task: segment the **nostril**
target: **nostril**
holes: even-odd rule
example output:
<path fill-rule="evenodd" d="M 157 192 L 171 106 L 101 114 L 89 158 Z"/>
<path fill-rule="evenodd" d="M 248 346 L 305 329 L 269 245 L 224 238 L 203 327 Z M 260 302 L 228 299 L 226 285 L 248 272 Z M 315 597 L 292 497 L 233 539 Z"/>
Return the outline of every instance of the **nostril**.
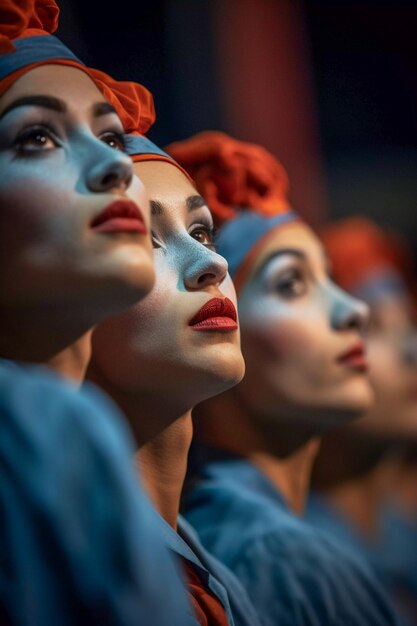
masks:
<path fill-rule="evenodd" d="M 110 172 L 103 177 L 101 182 L 103 187 L 108 188 L 118 183 L 119 178 L 117 174 Z"/>
<path fill-rule="evenodd" d="M 199 285 L 205 284 L 208 281 L 212 281 L 216 278 L 215 274 L 211 273 L 206 273 L 199 276 L 197 281 Z"/>

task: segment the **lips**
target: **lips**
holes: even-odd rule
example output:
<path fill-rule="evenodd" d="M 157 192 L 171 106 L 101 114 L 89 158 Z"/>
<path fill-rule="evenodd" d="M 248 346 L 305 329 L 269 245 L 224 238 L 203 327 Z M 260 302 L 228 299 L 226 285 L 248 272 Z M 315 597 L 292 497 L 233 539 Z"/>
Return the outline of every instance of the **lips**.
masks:
<path fill-rule="evenodd" d="M 193 330 L 206 331 L 229 331 L 238 329 L 237 318 L 237 311 L 232 301 L 227 298 L 213 298 L 200 308 L 190 321 L 189 325 Z"/>
<path fill-rule="evenodd" d="M 355 370 L 364 372 L 368 370 L 368 364 L 365 351 L 365 347 L 363 343 L 359 342 L 351 348 L 345 352 L 340 355 L 337 360 L 340 364 Z"/>
<path fill-rule="evenodd" d="M 96 232 L 103 233 L 132 232 L 143 234 L 147 234 L 147 229 L 142 215 L 136 204 L 132 201 L 124 199 L 119 199 L 109 205 L 91 221 L 90 228 Z"/>

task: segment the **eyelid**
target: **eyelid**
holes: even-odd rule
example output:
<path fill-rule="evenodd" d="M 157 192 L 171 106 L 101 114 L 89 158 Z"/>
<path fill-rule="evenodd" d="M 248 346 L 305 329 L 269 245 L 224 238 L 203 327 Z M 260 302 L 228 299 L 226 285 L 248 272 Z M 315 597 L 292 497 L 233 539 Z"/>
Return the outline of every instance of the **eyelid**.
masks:
<path fill-rule="evenodd" d="M 23 144 L 25 140 L 29 140 L 34 133 L 41 132 L 48 136 L 54 143 L 56 148 L 61 148 L 63 144 L 63 141 L 55 126 L 49 121 L 39 121 L 35 123 L 28 124 L 19 130 L 12 141 L 11 145 L 19 152 L 24 153 L 25 151 Z M 27 150 L 26 153 L 33 152 L 46 152 L 53 149 L 49 148 L 44 150 Z"/>
<path fill-rule="evenodd" d="M 189 230 L 189 234 L 191 237 L 200 231 L 204 232 L 208 236 L 209 241 L 205 243 L 199 242 L 202 245 L 215 251 L 215 229 L 213 223 L 208 223 L 198 222 L 191 225 Z"/>
<path fill-rule="evenodd" d="M 165 251 L 165 247 L 161 241 L 159 240 L 154 231 L 151 231 L 151 237 L 152 245 L 156 248 L 164 249 Z M 155 246 L 153 245 L 156 244 Z"/>
<path fill-rule="evenodd" d="M 110 137 L 112 136 L 116 138 L 120 143 L 124 152 L 126 152 L 126 141 L 125 134 L 124 132 L 117 129 L 108 129 L 100 132 L 98 136 L 99 139 L 102 140 L 106 137 Z"/>

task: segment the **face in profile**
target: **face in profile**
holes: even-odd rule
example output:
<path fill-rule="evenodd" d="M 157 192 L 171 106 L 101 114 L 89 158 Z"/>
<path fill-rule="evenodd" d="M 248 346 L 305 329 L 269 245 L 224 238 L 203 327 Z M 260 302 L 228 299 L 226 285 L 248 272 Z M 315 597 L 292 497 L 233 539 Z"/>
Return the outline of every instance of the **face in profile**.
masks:
<path fill-rule="evenodd" d="M 156 284 L 150 295 L 126 313 L 100 324 L 93 334 L 93 358 L 95 366 L 101 370 L 109 381 L 120 389 L 134 393 L 156 394 L 164 401 L 169 399 L 189 407 L 237 383 L 243 375 L 244 366 L 241 353 L 233 286 L 227 272 L 227 262 L 214 251 L 212 217 L 204 201 L 186 177 L 175 166 L 161 162 L 144 162 L 135 164 L 136 171 L 147 188 L 151 205 Z"/>
<path fill-rule="evenodd" d="M 1 306 L 5 309 L 26 309 L 33 312 L 39 307 L 49 308 L 56 314 L 68 314 L 68 306 L 73 317 L 94 309 L 104 314 L 117 311 L 131 304 L 150 290 L 154 279 L 149 231 L 149 204 L 143 185 L 133 174 L 133 168 L 124 150 L 122 125 L 117 115 L 88 76 L 76 68 L 46 65 L 32 70 L 18 79 L 0 99 L 0 251 Z"/>
<path fill-rule="evenodd" d="M 362 431 L 378 436 L 417 438 L 417 329 L 413 323 L 409 302 L 406 297 L 399 294 L 387 294 L 384 298 L 371 304 L 371 319 L 367 342 L 369 349 L 370 375 L 375 394 L 375 405 L 365 418 L 359 420 L 355 426 Z"/>
<path fill-rule="evenodd" d="M 364 412 L 373 401 L 367 373 L 367 359 L 361 334 L 367 318 L 367 307 L 338 288 L 329 278 L 323 249 L 317 238 L 307 226 L 298 222 L 281 228 L 270 234 L 238 297 L 241 328 L 242 349 L 246 364 L 246 376 L 238 389 L 243 401 L 253 412 L 267 421 L 313 424 L 320 431 Z"/>

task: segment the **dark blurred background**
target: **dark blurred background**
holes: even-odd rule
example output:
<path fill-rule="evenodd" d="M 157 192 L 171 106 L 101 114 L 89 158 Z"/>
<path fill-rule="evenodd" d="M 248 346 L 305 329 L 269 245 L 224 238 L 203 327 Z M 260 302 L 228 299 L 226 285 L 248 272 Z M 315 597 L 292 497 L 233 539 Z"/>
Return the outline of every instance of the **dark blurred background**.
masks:
<path fill-rule="evenodd" d="M 204 129 L 221 129 L 245 140 L 262 143 L 280 158 L 291 175 L 293 205 L 316 226 L 325 219 L 360 212 L 369 215 L 384 225 L 396 227 L 406 234 L 417 251 L 417 4 L 377 2 L 372 3 L 283 0 L 138 0 L 134 3 L 118 0 L 106 8 L 100 0 L 60 0 L 61 20 L 58 34 L 84 62 L 108 72 L 116 78 L 140 81 L 154 93 L 158 119 L 149 136 L 161 146 Z"/>

